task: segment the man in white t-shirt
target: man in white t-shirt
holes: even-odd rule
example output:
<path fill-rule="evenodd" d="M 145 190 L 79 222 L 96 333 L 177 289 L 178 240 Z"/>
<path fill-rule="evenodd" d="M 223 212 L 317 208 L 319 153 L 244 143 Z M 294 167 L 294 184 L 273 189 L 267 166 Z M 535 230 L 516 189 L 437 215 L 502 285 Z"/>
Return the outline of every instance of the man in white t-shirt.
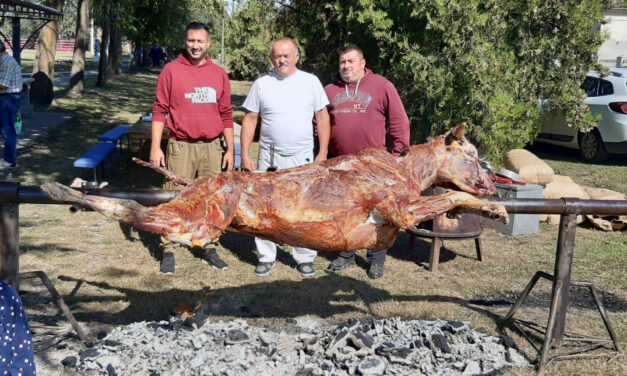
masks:
<path fill-rule="evenodd" d="M 260 148 L 257 170 L 266 171 L 272 166 L 280 170 L 326 160 L 330 130 L 329 116 L 326 107 L 329 103 L 319 79 L 314 75 L 298 70 L 295 65 L 300 57 L 295 43 L 291 38 L 282 38 L 273 42 L 270 51 L 274 71 L 257 79 L 253 85 L 243 105 L 247 113 L 242 121 L 241 140 L 241 169 L 255 171 L 254 162 L 249 155 L 249 150 L 252 143 L 258 118 L 261 115 L 261 124 L 259 144 Z M 276 263 L 276 244 L 267 240 L 255 238 L 259 261 L 254 273 L 259 276 L 267 276 Z M 312 277 L 315 273 L 313 261 L 318 252 L 305 248 L 293 247 L 293 256 L 303 277 Z M 314 160 L 314 136 L 312 119 L 316 119 L 319 150 Z"/>

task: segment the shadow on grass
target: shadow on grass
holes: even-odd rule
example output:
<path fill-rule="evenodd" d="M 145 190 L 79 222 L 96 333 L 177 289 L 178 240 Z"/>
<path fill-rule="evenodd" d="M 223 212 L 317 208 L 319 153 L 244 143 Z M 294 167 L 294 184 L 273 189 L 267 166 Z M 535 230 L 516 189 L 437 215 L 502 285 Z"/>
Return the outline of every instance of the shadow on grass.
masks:
<path fill-rule="evenodd" d="M 495 296 L 486 297 L 484 296 L 478 296 L 470 301 L 473 304 L 486 307 L 497 306 L 509 306 L 513 304 L 525 287 L 521 285 L 520 291 L 504 291 Z M 569 308 L 583 309 L 588 310 L 596 310 L 597 308 L 589 289 L 584 287 L 576 286 L 570 286 L 569 293 Z M 551 290 L 539 291 L 538 286 L 542 285 L 548 289 L 552 283 L 541 279 L 533 290 L 526 298 L 521 307 L 538 307 L 549 308 L 551 300 Z M 623 312 L 627 311 L 627 301 L 621 297 L 617 295 L 597 288 L 601 301 L 606 311 L 613 312 Z"/>
<path fill-rule="evenodd" d="M 323 319 L 346 313 L 377 317 L 370 305 L 389 301 L 402 302 L 421 302 L 453 304 L 478 313 L 490 319 L 497 325 L 504 318 L 490 309 L 496 305 L 483 304 L 475 299 L 466 299 L 445 295 L 422 294 L 408 295 L 392 294 L 363 281 L 333 273 L 329 273 L 321 277 L 296 281 L 278 281 L 254 283 L 236 287 L 230 287 L 211 290 L 207 288 L 192 290 L 173 289 L 164 291 L 154 292 L 112 286 L 106 282 L 62 276 L 57 277 L 62 281 L 76 282 L 77 286 L 71 295 L 65 297 L 66 302 L 74 312 L 72 306 L 78 304 L 117 302 L 124 300 L 130 303 L 123 311 L 113 313 L 105 310 L 98 310 L 75 312 L 76 318 L 82 321 L 124 325 L 139 321 L 150 320 L 156 321 L 168 318 L 171 314 L 170 309 L 182 302 L 191 306 L 207 295 L 200 311 L 209 315 L 236 318 L 257 318 L 278 319 L 312 315 Z M 600 293 L 608 311 L 619 312 L 625 309 L 625 301 L 605 291 Z M 99 296 L 77 294 L 78 290 L 86 284 L 105 290 L 113 290 L 123 295 L 115 294 Z M 539 302 L 532 298 L 522 306 L 547 308 L 547 302 L 543 299 Z M 596 310 L 596 306 L 591 302 L 577 304 L 578 308 Z M 620 301 L 619 304 L 608 303 L 608 296 Z M 37 299 L 36 294 L 30 294 L 29 299 Z M 362 308 L 355 306 L 361 304 L 366 307 Z M 578 297 L 579 292 L 571 290 Z M 115 270 L 109 271 L 115 274 Z"/>
<path fill-rule="evenodd" d="M 171 313 L 167 307 L 174 307 L 181 302 L 195 302 L 209 293 L 200 310 L 206 314 L 239 318 L 288 318 L 310 315 L 325 318 L 344 313 L 352 313 L 376 317 L 370 305 L 386 301 L 409 302 L 426 302 L 455 304 L 479 313 L 498 323 L 501 317 L 487 309 L 471 304 L 469 300 L 443 295 L 395 295 L 364 282 L 351 278 L 331 273 L 321 277 L 299 281 L 279 281 L 255 283 L 241 286 L 217 289 L 184 290 L 176 289 L 158 292 L 150 292 L 112 286 L 105 282 L 99 282 L 59 275 L 60 280 L 76 283 L 82 285 L 87 284 L 106 290 L 113 290 L 125 295 L 114 294 L 106 296 L 76 295 L 65 298 L 68 305 L 110 302 L 116 302 L 122 299 L 131 303 L 124 311 L 113 313 L 102 310 L 75 313 L 78 320 L 123 325 L 138 321 L 167 319 Z M 366 308 L 359 308 L 354 305 L 362 303 Z"/>

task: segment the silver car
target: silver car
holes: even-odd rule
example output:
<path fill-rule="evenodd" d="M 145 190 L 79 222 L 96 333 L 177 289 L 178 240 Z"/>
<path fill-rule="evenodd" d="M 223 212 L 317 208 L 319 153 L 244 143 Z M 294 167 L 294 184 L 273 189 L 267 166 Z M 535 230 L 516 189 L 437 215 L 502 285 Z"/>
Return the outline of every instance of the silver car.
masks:
<path fill-rule="evenodd" d="M 581 155 L 585 160 L 599 162 L 608 158 L 609 154 L 627 154 L 627 68 L 613 68 L 610 76 L 602 77 L 596 72 L 589 72 L 586 77 L 581 87 L 585 90 L 588 96 L 583 102 L 590 107 L 592 115 L 596 118 L 600 115 L 599 125 L 588 132 L 582 132 L 567 124 L 564 114 L 560 112 L 555 112 L 544 114 L 542 131 L 538 136 L 536 141 L 572 148 L 580 150 Z"/>

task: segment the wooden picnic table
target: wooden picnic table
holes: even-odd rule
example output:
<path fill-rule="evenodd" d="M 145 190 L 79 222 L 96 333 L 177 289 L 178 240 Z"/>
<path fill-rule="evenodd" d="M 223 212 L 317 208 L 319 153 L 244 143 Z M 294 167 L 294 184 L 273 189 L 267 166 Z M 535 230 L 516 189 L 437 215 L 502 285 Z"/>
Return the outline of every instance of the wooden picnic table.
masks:
<path fill-rule="evenodd" d="M 149 140 L 151 137 L 151 120 L 146 120 L 140 119 L 126 132 L 127 136 L 133 139 L 145 140 Z M 162 139 L 166 140 L 169 139 L 169 130 L 165 126 L 162 135 Z"/>
<path fill-rule="evenodd" d="M 145 117 L 141 117 L 126 133 L 129 141 L 129 148 L 133 140 L 137 140 L 138 148 L 137 146 L 136 152 L 131 152 L 136 158 L 145 159 L 149 158 L 150 151 L 151 129 L 151 120 Z M 162 149 L 165 151 L 170 131 L 165 126 L 162 135 Z"/>

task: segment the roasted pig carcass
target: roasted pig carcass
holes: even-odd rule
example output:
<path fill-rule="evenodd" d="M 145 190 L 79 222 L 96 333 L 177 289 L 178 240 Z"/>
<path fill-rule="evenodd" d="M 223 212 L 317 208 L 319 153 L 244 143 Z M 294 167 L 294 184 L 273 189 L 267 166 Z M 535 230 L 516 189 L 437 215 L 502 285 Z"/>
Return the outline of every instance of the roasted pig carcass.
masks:
<path fill-rule="evenodd" d="M 331 252 L 361 249 L 386 249 L 392 246 L 398 232 L 449 211 L 470 210 L 505 221 L 507 217 L 504 207 L 478 198 L 496 193 L 495 187 L 479 164 L 477 150 L 464 137 L 464 124 L 460 124 L 444 135 L 430 139 L 428 143 L 409 147 L 402 156 L 396 157 L 381 149 L 371 148 L 356 154 L 338 157 L 323 162 L 275 172 L 256 173 L 246 172 L 225 172 L 193 180 L 181 178 L 161 168 L 154 168 L 187 188 L 169 202 L 155 207 L 143 206 L 134 201 L 88 195 L 56 183 L 46 183 L 41 188 L 56 200 L 73 202 L 93 209 L 108 217 L 128 223 L 137 228 L 162 235 L 173 241 L 193 246 L 203 246 L 216 241 L 226 229 L 271 240 L 277 243 Z M 449 189 L 443 194 L 432 196 L 421 196 L 421 192 L 435 184 Z"/>

